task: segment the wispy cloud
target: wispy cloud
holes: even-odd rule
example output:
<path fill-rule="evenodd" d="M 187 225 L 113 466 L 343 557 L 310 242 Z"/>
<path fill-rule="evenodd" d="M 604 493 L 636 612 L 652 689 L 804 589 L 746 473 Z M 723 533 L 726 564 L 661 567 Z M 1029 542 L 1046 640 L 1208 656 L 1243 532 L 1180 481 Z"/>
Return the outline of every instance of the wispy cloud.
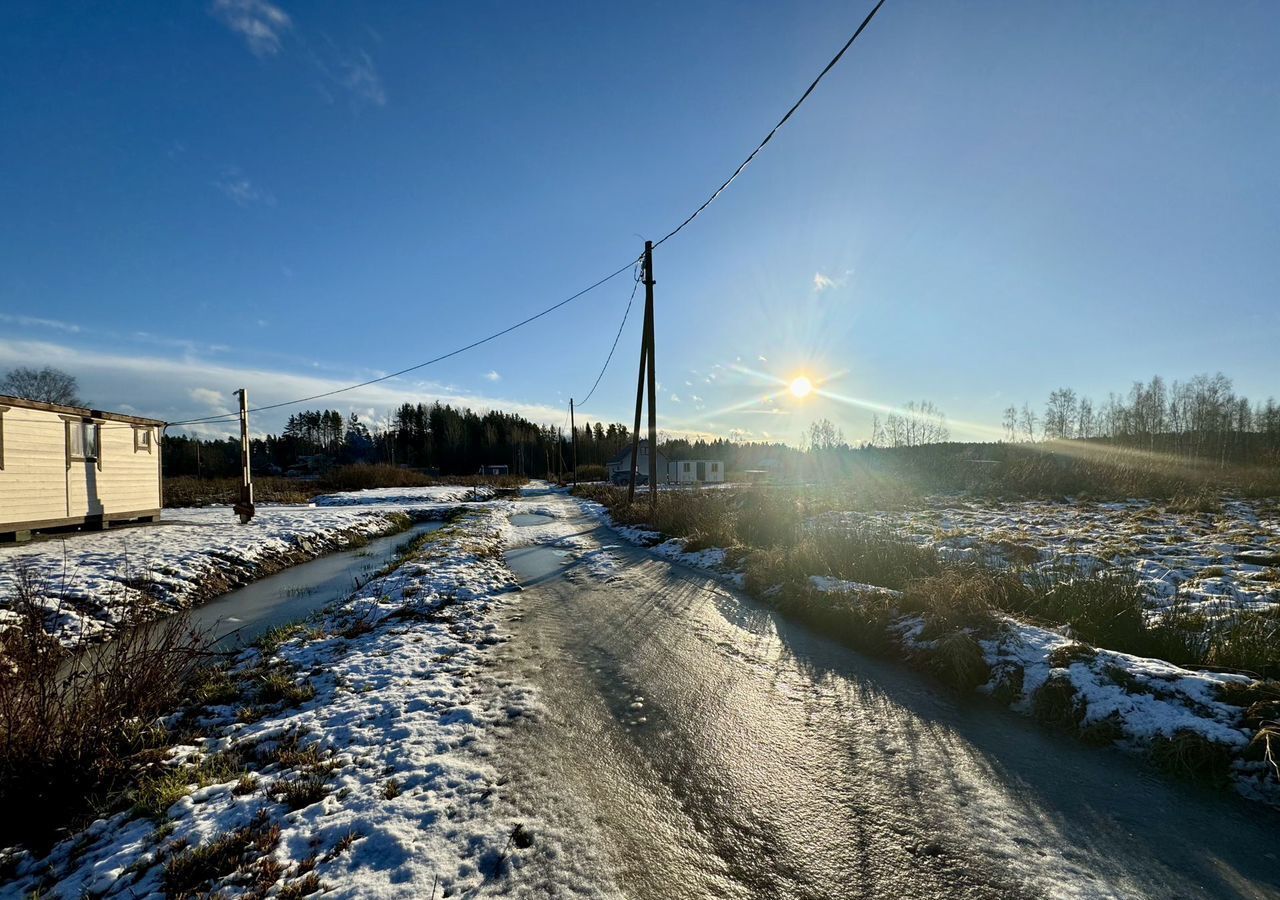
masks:
<path fill-rule="evenodd" d="M 496 382 L 500 380 L 502 376 L 495 370 L 491 370 L 484 375 L 485 379 L 491 382 Z"/>
<path fill-rule="evenodd" d="M 813 290 L 818 293 L 821 293 L 831 289 L 844 287 L 848 283 L 849 279 L 852 274 L 852 270 L 846 270 L 842 275 L 834 276 L 830 276 L 820 272 L 816 272 L 813 278 Z"/>
<path fill-rule="evenodd" d="M 324 78 L 324 83 L 319 86 L 322 94 L 328 102 L 335 103 L 337 99 L 329 88 L 338 88 L 347 94 L 354 109 L 366 105 L 385 106 L 387 102 L 387 93 L 372 57 L 361 46 L 350 50 L 343 49 L 324 35 L 322 41 L 315 45 L 307 45 L 306 52 L 311 62 Z"/>
<path fill-rule="evenodd" d="M 126 404 L 146 415 L 173 421 L 222 414 L 232 409 L 231 391 L 247 387 L 254 405 L 278 403 L 342 388 L 355 379 L 242 366 L 187 356 L 176 358 L 156 354 L 103 352 L 46 341 L 25 341 L 0 338 L 0 372 L 15 365 L 52 365 L 77 375 L 85 398 L 97 408 L 121 410 Z M 323 405 L 344 411 L 392 410 L 405 402 L 439 402 L 481 410 L 497 409 L 517 413 L 539 423 L 559 422 L 564 410 L 512 398 L 466 393 L 435 382 L 394 380 L 353 390 L 323 401 Z M 280 431 L 293 407 L 254 416 L 252 424 L 255 434 Z M 190 429 L 208 435 L 231 435 L 237 426 L 233 420 Z"/>
<path fill-rule="evenodd" d="M 338 60 L 342 70 L 339 82 L 356 98 L 380 106 L 385 106 L 387 102 L 386 93 L 379 75 L 370 56 L 363 50 L 357 50 L 356 55 Z"/>
<path fill-rule="evenodd" d="M 246 207 L 260 203 L 274 207 L 276 200 L 272 193 L 256 185 L 237 167 L 228 167 L 223 169 L 221 175 L 214 183 L 215 187 L 239 206 Z"/>
<path fill-rule="evenodd" d="M 243 39 L 251 52 L 260 57 L 275 55 L 281 50 L 281 36 L 292 28 L 292 19 L 281 8 L 264 0 L 213 0 L 211 14 Z"/>
<path fill-rule="evenodd" d="M 0 313 L 0 322 L 27 327 L 37 327 L 54 329 L 74 333 L 82 331 L 79 325 L 51 319 L 21 315 L 13 315 Z"/>

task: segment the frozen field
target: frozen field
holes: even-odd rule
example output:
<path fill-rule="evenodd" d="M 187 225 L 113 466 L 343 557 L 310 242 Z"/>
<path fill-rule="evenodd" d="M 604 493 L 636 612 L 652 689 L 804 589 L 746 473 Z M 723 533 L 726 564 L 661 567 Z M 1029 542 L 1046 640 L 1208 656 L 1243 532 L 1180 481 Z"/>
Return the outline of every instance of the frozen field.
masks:
<path fill-rule="evenodd" d="M 1026 501 L 1013 503 L 986 503 L 945 499 L 917 511 L 867 513 L 847 512 L 825 514 L 816 520 L 819 524 L 874 525 L 896 529 L 920 544 L 934 546 L 951 559 L 980 559 L 1038 567 L 1074 566 L 1086 571 L 1104 567 L 1124 567 L 1134 571 L 1146 590 L 1153 610 L 1163 610 L 1178 601 L 1210 616 L 1240 609 L 1257 609 L 1280 601 L 1280 502 L 1225 501 L 1220 512 L 1180 513 L 1142 501 L 1111 503 Z"/>

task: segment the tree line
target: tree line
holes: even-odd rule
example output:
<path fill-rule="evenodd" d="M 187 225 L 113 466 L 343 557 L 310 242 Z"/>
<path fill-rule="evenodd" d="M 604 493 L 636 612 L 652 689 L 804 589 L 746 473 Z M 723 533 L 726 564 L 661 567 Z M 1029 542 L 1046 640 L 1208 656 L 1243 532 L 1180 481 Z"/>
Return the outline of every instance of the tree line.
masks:
<path fill-rule="evenodd" d="M 1158 374 L 1146 382 L 1134 381 L 1127 394 L 1109 393 L 1105 402 L 1097 403 L 1067 386 L 1051 391 L 1041 417 L 1026 402 L 1019 408 L 1011 405 L 1004 411 L 1003 424 L 1007 441 L 1064 440 L 1094 440 L 1118 446 L 1142 449 L 1189 459 L 1209 460 L 1224 463 L 1280 462 L 1280 407 L 1273 398 L 1255 403 L 1235 392 L 1231 379 L 1219 372 L 1212 376 L 1203 373 L 1185 381 L 1168 382 Z"/>
<path fill-rule="evenodd" d="M 539 425 L 517 414 L 494 410 L 481 412 L 437 402 L 400 405 L 385 421 L 371 428 L 354 413 L 345 416 L 338 410 L 308 410 L 290 416 L 281 433 L 251 438 L 251 464 L 258 473 L 310 475 L 335 465 L 363 463 L 397 465 L 442 475 L 474 475 L 484 466 L 506 465 L 511 474 L 550 478 L 571 468 L 573 435 L 567 428 Z M 164 463 L 165 475 L 231 476 L 239 473 L 240 454 L 238 438 L 212 439 L 170 434 L 165 439 Z M 624 425 L 596 423 L 577 426 L 577 458 L 579 465 L 604 464 L 630 442 L 630 431 Z"/>

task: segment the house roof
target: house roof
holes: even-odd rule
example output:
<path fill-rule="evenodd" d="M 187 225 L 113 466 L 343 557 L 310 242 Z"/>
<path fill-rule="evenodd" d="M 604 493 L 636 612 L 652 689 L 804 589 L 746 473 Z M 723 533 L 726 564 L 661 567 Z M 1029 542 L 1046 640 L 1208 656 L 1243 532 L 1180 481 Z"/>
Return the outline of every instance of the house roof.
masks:
<path fill-rule="evenodd" d="M 162 420 L 146 418 L 85 408 L 46 403 L 27 399 L 0 395 L 0 407 L 13 407 L 34 409 L 74 416 L 103 419 L 140 425 L 163 426 L 167 423 Z"/>
<path fill-rule="evenodd" d="M 605 465 L 621 463 L 626 460 L 630 456 L 632 449 L 629 444 L 607 462 Z M 639 442 L 642 453 L 647 452 L 648 440 Z M 657 456 L 669 459 L 666 453 L 658 449 Z"/>

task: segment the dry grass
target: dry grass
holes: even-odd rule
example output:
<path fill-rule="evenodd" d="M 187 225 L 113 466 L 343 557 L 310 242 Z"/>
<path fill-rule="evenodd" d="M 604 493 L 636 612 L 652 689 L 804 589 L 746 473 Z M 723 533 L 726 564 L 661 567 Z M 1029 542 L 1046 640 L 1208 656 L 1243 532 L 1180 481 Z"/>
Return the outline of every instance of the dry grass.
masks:
<path fill-rule="evenodd" d="M 29 569 L 16 572 L 14 593 L 3 602 L 17 619 L 0 637 L 0 805 L 25 811 L 21 817 L 7 817 L 0 825 L 0 842 L 27 841 L 37 845 L 53 838 L 54 830 L 82 817 L 120 793 L 136 774 L 155 762 L 156 750 L 167 742 L 167 733 L 155 723 L 159 717 L 177 707 L 209 653 L 209 640 L 180 617 L 121 629 L 113 642 L 97 647 L 64 647 L 49 634 L 44 584 Z"/>

